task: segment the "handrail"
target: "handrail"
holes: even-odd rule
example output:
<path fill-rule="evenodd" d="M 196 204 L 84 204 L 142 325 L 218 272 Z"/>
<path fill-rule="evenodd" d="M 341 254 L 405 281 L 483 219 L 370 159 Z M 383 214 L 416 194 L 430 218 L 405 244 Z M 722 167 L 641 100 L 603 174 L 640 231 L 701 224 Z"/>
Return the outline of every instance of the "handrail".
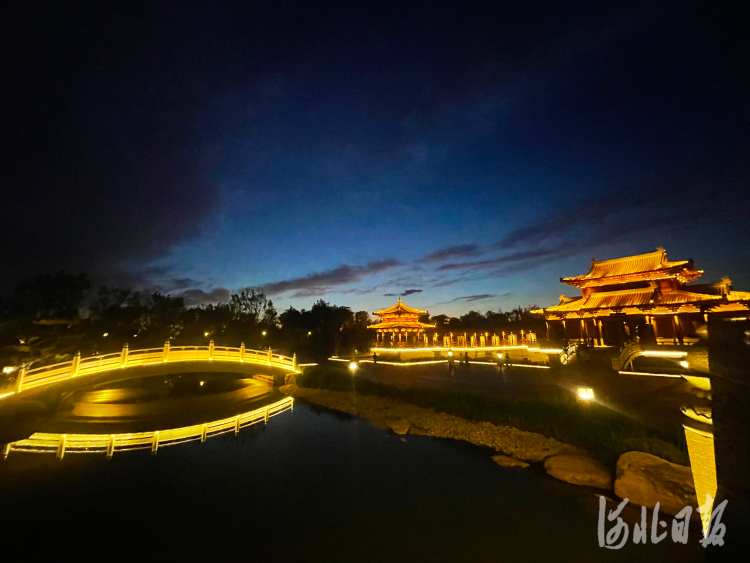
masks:
<path fill-rule="evenodd" d="M 292 358 L 273 353 L 270 349 L 263 351 L 244 348 L 244 343 L 240 348 L 228 347 L 215 347 L 212 339 L 208 346 L 171 346 L 167 342 L 163 348 L 155 348 L 131 350 L 125 345 L 121 353 L 112 353 L 84 358 L 78 353 L 72 360 L 29 370 L 22 366 L 18 374 L 14 391 L 0 397 L 1 399 L 26 390 L 74 378 L 122 368 L 186 361 L 205 361 L 214 362 L 249 363 L 270 366 L 297 373 L 296 353 Z"/>
<path fill-rule="evenodd" d="M 154 454 L 160 446 L 170 446 L 200 439 L 203 443 L 207 438 L 233 431 L 237 434 L 241 428 L 262 422 L 267 422 L 269 418 L 288 410 L 293 410 L 293 397 L 287 397 L 274 403 L 246 413 L 207 423 L 172 429 L 133 433 L 109 434 L 72 434 L 36 433 L 26 439 L 7 444 L 4 448 L 5 458 L 12 451 L 39 453 L 56 453 L 61 460 L 65 453 L 89 453 L 106 452 L 108 457 L 112 457 L 115 451 L 125 451 L 150 448 Z"/>

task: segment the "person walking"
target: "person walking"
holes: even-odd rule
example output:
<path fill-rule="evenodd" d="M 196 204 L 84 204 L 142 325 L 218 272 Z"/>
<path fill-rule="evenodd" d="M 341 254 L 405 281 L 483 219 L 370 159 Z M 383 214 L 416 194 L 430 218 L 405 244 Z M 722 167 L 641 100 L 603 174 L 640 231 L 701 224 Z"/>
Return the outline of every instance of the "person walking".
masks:
<path fill-rule="evenodd" d="M 373 364 L 376 364 L 377 362 L 378 357 L 376 352 L 374 350 L 372 358 L 373 360 Z"/>

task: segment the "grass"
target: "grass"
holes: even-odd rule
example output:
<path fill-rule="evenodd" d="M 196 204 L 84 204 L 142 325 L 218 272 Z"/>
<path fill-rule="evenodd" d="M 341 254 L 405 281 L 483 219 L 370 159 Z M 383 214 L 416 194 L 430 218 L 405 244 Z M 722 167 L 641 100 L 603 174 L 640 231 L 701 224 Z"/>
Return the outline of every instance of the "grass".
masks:
<path fill-rule="evenodd" d="M 573 398 L 531 399 L 432 389 L 412 388 L 403 389 L 360 377 L 353 377 L 344 366 L 325 364 L 308 368 L 297 379 L 298 386 L 339 391 L 354 391 L 360 394 L 379 396 L 432 409 L 474 421 L 484 421 L 535 432 L 584 448 L 603 461 L 613 464 L 621 454 L 633 450 L 647 452 L 676 463 L 689 465 L 684 437 L 680 428 L 667 429 L 654 427 L 631 419 L 596 403 L 584 404 Z"/>

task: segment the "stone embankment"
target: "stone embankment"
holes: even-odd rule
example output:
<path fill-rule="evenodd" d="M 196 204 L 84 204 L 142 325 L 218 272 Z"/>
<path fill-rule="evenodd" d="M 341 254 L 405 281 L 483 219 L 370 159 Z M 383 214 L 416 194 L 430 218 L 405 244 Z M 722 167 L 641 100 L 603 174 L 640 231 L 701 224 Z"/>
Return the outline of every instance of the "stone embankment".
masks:
<path fill-rule="evenodd" d="M 283 392 L 322 406 L 366 418 L 377 428 L 390 429 L 399 434 L 412 433 L 461 440 L 480 446 L 488 447 L 516 459 L 531 463 L 540 462 L 551 456 L 566 454 L 584 454 L 581 449 L 538 434 L 506 426 L 501 426 L 486 422 L 476 422 L 414 405 L 404 403 L 381 397 L 345 392 L 306 388 L 288 385 L 281 388 Z"/>
<path fill-rule="evenodd" d="M 376 427 L 391 430 L 399 435 L 412 434 L 461 440 L 477 445 L 491 448 L 500 453 L 491 457 L 499 466 L 524 468 L 535 463 L 543 463 L 545 471 L 554 478 L 573 484 L 582 485 L 604 490 L 613 490 L 619 498 L 628 498 L 630 502 L 651 508 L 658 502 L 664 511 L 673 515 L 686 506 L 697 506 L 691 468 L 674 464 L 647 453 L 627 452 L 620 457 L 615 471 L 587 455 L 582 449 L 536 433 L 490 423 L 471 421 L 452 415 L 382 397 L 319 389 L 303 388 L 291 384 L 281 387 L 282 391 L 293 396 L 327 408 L 366 418 Z"/>

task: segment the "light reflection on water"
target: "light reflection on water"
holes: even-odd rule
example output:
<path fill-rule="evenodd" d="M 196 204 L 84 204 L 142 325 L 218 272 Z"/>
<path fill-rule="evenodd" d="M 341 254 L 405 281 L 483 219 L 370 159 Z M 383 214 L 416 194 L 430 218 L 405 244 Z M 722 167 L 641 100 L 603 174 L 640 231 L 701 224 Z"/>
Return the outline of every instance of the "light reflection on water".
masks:
<path fill-rule="evenodd" d="M 268 557 L 284 561 L 630 561 L 656 557 L 663 561 L 699 561 L 703 551 L 694 540 L 684 547 L 665 542 L 657 546 L 630 545 L 618 552 L 602 550 L 596 543 L 596 499 L 590 491 L 555 481 L 535 471 L 496 467 L 487 451 L 449 441 L 419 436 L 400 437 L 372 427 L 367 421 L 296 403 L 294 412 L 286 412 L 268 424 L 248 428 L 238 434 L 164 450 L 154 457 L 149 452 L 127 452 L 108 462 L 104 456 L 69 456 L 59 462 L 50 456 L 17 455 L 0 464 L 0 496 L 7 519 L 3 531 L 28 553 L 83 549 L 107 557 L 111 554 L 246 560 Z"/>

